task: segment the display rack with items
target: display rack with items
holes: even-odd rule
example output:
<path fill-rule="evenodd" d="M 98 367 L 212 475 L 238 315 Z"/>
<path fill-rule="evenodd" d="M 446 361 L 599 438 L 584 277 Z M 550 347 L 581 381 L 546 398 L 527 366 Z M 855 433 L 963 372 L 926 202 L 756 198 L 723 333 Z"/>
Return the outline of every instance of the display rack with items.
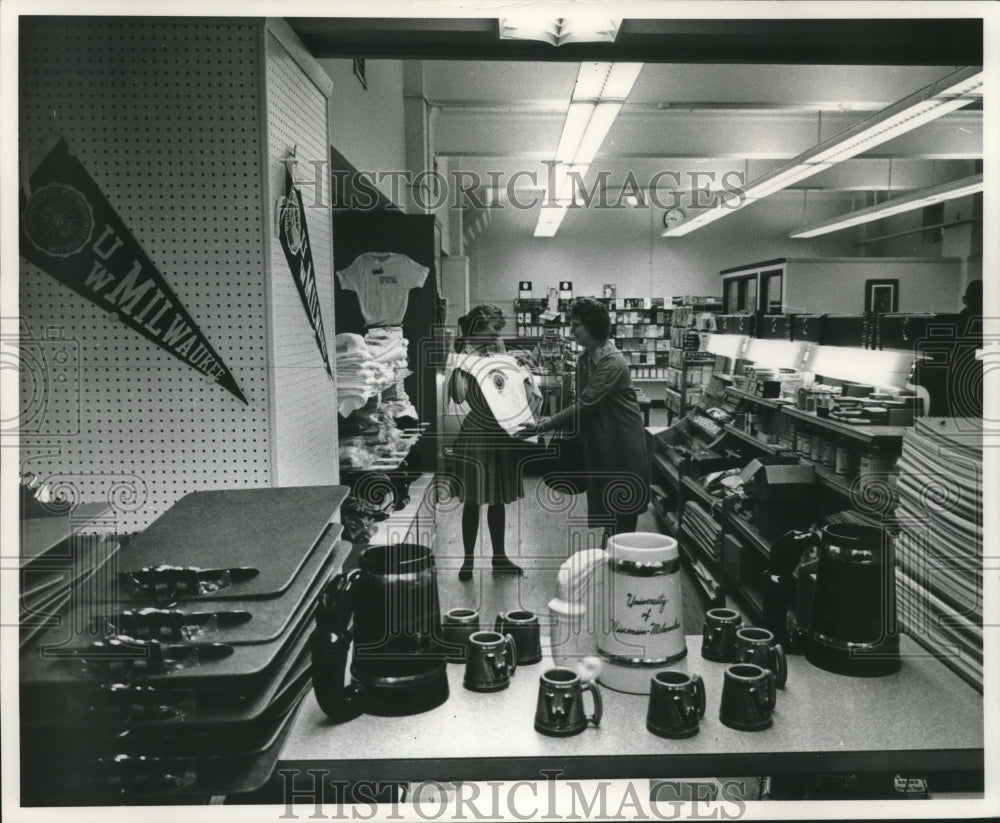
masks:
<path fill-rule="evenodd" d="M 697 562 L 697 577 L 710 601 L 717 604 L 728 594 L 758 620 L 763 619 L 762 577 L 770 561 L 772 543 L 789 529 L 808 529 L 816 522 L 890 523 L 895 503 L 894 483 L 904 428 L 897 426 L 857 426 L 832 417 L 820 417 L 783 399 L 763 397 L 731 386 L 732 377 L 716 374 L 697 405 L 666 430 L 650 430 L 653 476 L 653 508 L 663 527 L 677 538 L 691 563 Z"/>
<path fill-rule="evenodd" d="M 663 298 L 619 298 L 605 301 L 608 306 L 612 324 L 611 335 L 630 368 L 633 380 L 658 381 L 664 379 L 670 345 L 669 336 L 672 311 L 663 307 Z"/>
<path fill-rule="evenodd" d="M 670 423 L 698 404 L 713 372 L 714 356 L 702 351 L 702 333 L 715 331 L 717 313 L 721 308 L 721 301 L 708 297 L 685 296 L 672 298 L 672 323 L 670 329 L 670 344 L 664 376 L 666 385 L 665 402 Z"/>
<path fill-rule="evenodd" d="M 351 546 L 339 540 L 341 526 L 331 523 L 347 491 L 338 485 L 194 492 L 182 498 L 129 543 L 118 556 L 117 573 L 88 586 L 61 611 L 62 619 L 21 651 L 22 802 L 26 805 L 89 805 L 203 802 L 212 795 L 247 793 L 260 787 L 272 772 L 296 710 L 311 685 L 308 642 L 313 610 L 325 583 L 339 570 Z M 53 750 L 52 735 L 58 735 L 61 744 Z"/>
<path fill-rule="evenodd" d="M 436 333 L 443 321 L 436 285 L 440 267 L 439 228 L 433 215 L 407 215 L 390 211 L 341 213 L 334 216 L 335 315 L 337 332 L 338 428 L 341 482 L 351 490 L 341 509 L 346 539 L 365 546 L 387 518 L 409 510 L 412 483 L 436 470 L 438 453 L 434 431 L 438 421 L 435 364 L 451 341 Z"/>
<path fill-rule="evenodd" d="M 440 253 L 439 230 L 434 215 L 408 215 L 390 211 L 343 212 L 333 217 L 335 285 L 334 304 L 337 335 L 338 363 L 351 368 L 343 373 L 351 379 L 342 386 L 338 367 L 338 404 L 345 415 L 366 405 L 373 398 L 399 420 L 399 429 L 412 429 L 422 422 L 427 430 L 433 430 L 437 420 L 436 370 L 424 367 L 446 343 L 434 335 L 440 312 L 437 285 Z M 436 469 L 436 450 L 429 438 L 416 444 L 414 451 L 425 471 Z"/>
<path fill-rule="evenodd" d="M 539 338 L 551 333 L 554 329 L 561 337 L 569 334 L 569 324 L 563 308 L 551 308 L 549 299 L 531 298 L 519 298 L 514 301 L 515 324 L 516 332 L 518 337 Z"/>

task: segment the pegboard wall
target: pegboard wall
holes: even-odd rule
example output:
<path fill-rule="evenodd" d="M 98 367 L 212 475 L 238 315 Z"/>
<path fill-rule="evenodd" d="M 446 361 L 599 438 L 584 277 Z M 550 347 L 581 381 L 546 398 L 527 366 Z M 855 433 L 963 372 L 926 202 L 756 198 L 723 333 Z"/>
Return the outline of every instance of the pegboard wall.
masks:
<path fill-rule="evenodd" d="M 20 152 L 31 150 L 52 130 L 62 135 L 233 374 L 249 406 L 38 269 L 22 261 L 19 283 L 23 336 L 32 352 L 70 351 L 58 387 L 50 364 L 38 375 L 22 367 L 22 462 L 44 477 L 63 477 L 81 502 L 113 501 L 123 533 L 142 529 L 183 494 L 200 489 L 267 486 L 273 483 L 267 362 L 267 330 L 263 190 L 268 175 L 262 159 L 262 20 L 215 21 L 126 18 L 20 18 Z"/>
<path fill-rule="evenodd" d="M 331 484 L 339 481 L 335 383 L 326 372 L 320 351 L 278 237 L 276 223 L 272 218 L 268 277 L 273 426 L 272 455 L 277 485 Z M 316 199 L 314 182 L 316 169 L 312 161 L 322 161 L 321 174 L 327 181 L 329 146 L 326 95 L 314 84 L 271 30 L 266 33 L 266 83 L 269 168 L 267 177 L 272 215 L 285 187 L 285 167 L 280 161 L 294 151 L 298 162 L 292 169 L 293 180 L 300 183 L 322 317 L 331 369 L 335 368 L 332 244 L 332 227 L 329 208 L 311 208 Z M 328 186 L 322 193 L 322 204 L 329 202 Z"/>

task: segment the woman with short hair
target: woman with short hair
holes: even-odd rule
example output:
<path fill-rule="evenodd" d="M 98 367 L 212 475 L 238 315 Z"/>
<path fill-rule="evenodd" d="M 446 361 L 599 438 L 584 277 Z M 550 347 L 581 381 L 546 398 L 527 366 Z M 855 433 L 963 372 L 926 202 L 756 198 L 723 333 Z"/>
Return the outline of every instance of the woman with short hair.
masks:
<path fill-rule="evenodd" d="M 626 360 L 610 338 L 611 322 L 607 306 L 592 298 L 579 298 L 570 305 L 570 318 L 573 336 L 584 350 L 578 359 L 576 367 L 577 391 L 575 401 L 551 417 L 543 417 L 538 421 L 537 432 L 566 428 L 577 436 L 585 470 L 589 526 L 604 527 L 606 535 L 635 531 L 639 513 L 646 510 L 649 502 L 650 476 L 643 418 Z"/>

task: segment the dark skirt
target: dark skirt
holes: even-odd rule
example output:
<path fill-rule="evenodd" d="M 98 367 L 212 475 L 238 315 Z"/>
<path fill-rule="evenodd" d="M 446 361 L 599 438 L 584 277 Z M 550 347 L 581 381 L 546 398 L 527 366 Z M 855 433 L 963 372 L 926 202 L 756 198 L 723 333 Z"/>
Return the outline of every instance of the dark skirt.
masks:
<path fill-rule="evenodd" d="M 506 434 L 499 426 L 492 430 L 476 426 L 470 415 L 463 423 L 459 434 L 445 463 L 445 468 L 451 487 L 452 494 L 465 503 L 480 504 L 508 504 L 524 497 L 522 464 L 528 451 L 523 444 Z"/>

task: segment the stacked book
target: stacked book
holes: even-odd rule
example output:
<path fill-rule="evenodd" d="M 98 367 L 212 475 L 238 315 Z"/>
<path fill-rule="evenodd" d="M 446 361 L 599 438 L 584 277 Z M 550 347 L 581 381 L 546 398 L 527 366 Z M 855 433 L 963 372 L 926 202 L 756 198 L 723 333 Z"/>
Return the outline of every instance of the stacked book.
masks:
<path fill-rule="evenodd" d="M 898 612 L 902 630 L 981 691 L 983 651 L 982 566 L 982 444 L 978 421 L 961 418 L 924 418 L 904 435 L 898 482 L 899 504 L 896 513 L 899 529 L 895 544 Z"/>
<path fill-rule="evenodd" d="M 711 515 L 695 501 L 689 501 L 684 504 L 683 515 L 683 529 L 712 560 L 717 563 L 721 560 L 722 528 Z"/>
<path fill-rule="evenodd" d="M 20 661 L 21 804 L 25 805 L 169 804 L 253 791 L 269 780 L 298 705 L 311 685 L 309 640 L 315 608 L 323 588 L 342 565 L 351 547 L 339 540 L 340 526 L 331 522 L 348 490 L 339 486 L 204 491 L 186 495 L 116 553 L 113 574 L 103 574 L 103 586 L 75 588 L 56 624 L 46 627 L 22 647 Z"/>

